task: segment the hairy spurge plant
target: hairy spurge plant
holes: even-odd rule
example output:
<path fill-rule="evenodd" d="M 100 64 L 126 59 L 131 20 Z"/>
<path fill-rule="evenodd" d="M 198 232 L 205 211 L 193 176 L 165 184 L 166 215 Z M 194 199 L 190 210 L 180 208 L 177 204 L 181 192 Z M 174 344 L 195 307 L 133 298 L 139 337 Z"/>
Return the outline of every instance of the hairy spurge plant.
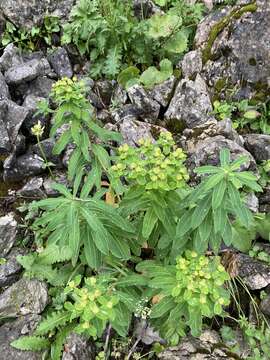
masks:
<path fill-rule="evenodd" d="M 129 295 L 115 289 L 113 279 L 109 276 L 98 275 L 84 279 L 83 286 L 80 287 L 81 279 L 80 275 L 68 283 L 64 290 L 65 299 L 62 310 L 51 312 L 47 317 L 40 322 L 32 337 L 22 337 L 12 343 L 13 346 L 19 349 L 39 351 L 50 348 L 51 359 L 56 360 L 60 359 L 66 337 L 72 332 L 85 335 L 88 338 L 96 339 L 102 335 L 108 323 L 111 324 L 112 328 L 121 336 L 125 336 L 131 319 L 131 313 L 133 308 L 130 304 L 137 301 Z M 45 340 L 44 336 L 50 336 L 51 341 Z M 123 321 L 123 314 L 125 318 Z"/>
<path fill-rule="evenodd" d="M 202 329 L 202 322 L 204 317 L 211 318 L 216 315 L 226 315 L 222 307 L 229 304 L 230 300 L 229 292 L 224 287 L 225 282 L 230 279 L 220 261 L 219 257 L 215 257 L 209 258 L 205 256 L 201 256 L 193 251 L 186 251 L 183 256 L 177 257 L 176 261 L 176 265 L 160 265 L 152 261 L 145 261 L 137 265 L 136 270 L 143 273 L 148 280 L 151 296 L 155 298 L 155 303 L 151 310 L 150 317 L 154 325 L 170 343 L 175 344 L 179 343 L 179 338 L 185 335 L 187 328 L 190 328 L 192 335 L 198 336 Z"/>
<path fill-rule="evenodd" d="M 181 196 L 177 191 L 187 187 L 188 174 L 184 164 L 186 156 L 181 148 L 176 148 L 172 135 L 168 132 L 162 132 L 158 141 L 154 144 L 148 139 L 141 139 L 139 148 L 133 148 L 124 143 L 119 149 L 119 154 L 116 159 L 116 163 L 111 169 L 113 178 L 117 178 L 124 176 L 129 185 L 124 193 L 123 198 L 120 204 L 120 211 L 123 215 L 134 217 L 139 230 L 138 237 L 141 244 L 147 241 L 149 246 L 155 248 L 157 252 L 161 251 L 160 255 L 165 256 L 170 250 L 170 246 L 175 234 L 175 213 L 178 202 L 180 202 Z"/>
<path fill-rule="evenodd" d="M 183 251 L 187 246 L 200 253 L 204 253 L 209 245 L 216 253 L 220 248 L 222 241 L 228 246 L 233 244 L 235 230 L 233 220 L 237 218 L 241 225 L 247 229 L 251 228 L 253 224 L 253 215 L 244 202 L 240 191 L 244 189 L 249 189 L 253 191 L 262 191 L 261 187 L 258 185 L 256 176 L 250 172 L 246 171 L 239 172 L 240 167 L 247 161 L 247 157 L 241 157 L 231 163 L 230 158 L 230 153 L 228 149 L 222 149 L 220 152 L 220 167 L 212 166 L 203 166 L 194 170 L 198 175 L 209 175 L 202 180 L 201 184 L 186 197 L 181 205 L 185 210 L 177 225 L 176 236 L 174 244 L 175 251 Z"/>
<path fill-rule="evenodd" d="M 104 256 L 114 256 L 123 260 L 127 260 L 130 256 L 129 240 L 133 237 L 134 228 L 129 222 L 119 215 L 116 209 L 100 200 L 98 196 L 91 198 L 86 198 L 77 195 L 79 183 L 75 181 L 73 189 L 73 193 L 62 185 L 58 184 L 54 184 L 54 189 L 58 190 L 62 196 L 55 198 L 47 199 L 31 203 L 30 210 L 42 210 L 40 217 L 35 220 L 32 226 L 38 242 L 45 240 L 47 245 L 55 244 L 62 248 L 67 246 L 71 252 L 71 259 L 74 267 L 77 263 L 80 253 L 84 254 L 85 259 L 90 267 L 96 269 L 100 267 L 104 259 Z"/>
<path fill-rule="evenodd" d="M 54 113 L 53 124 L 50 135 L 55 137 L 59 128 L 64 125 L 69 125 L 62 132 L 61 136 L 59 137 L 53 150 L 55 155 L 59 155 L 65 149 L 68 144 L 74 144 L 75 148 L 69 160 L 68 169 L 68 175 L 70 180 L 77 178 L 78 184 L 84 179 L 84 184 L 81 193 L 82 198 L 86 198 L 94 186 L 99 190 L 101 186 L 101 177 L 103 172 L 107 174 L 110 166 L 110 157 L 105 148 L 110 141 L 121 141 L 120 134 L 107 130 L 99 126 L 94 117 L 92 107 L 86 97 L 86 87 L 84 81 L 79 81 L 75 78 L 72 79 L 64 78 L 53 85 L 51 96 L 57 107 Z M 41 103 L 40 111 L 49 112 L 48 108 Z M 99 144 L 94 140 L 98 138 Z"/>

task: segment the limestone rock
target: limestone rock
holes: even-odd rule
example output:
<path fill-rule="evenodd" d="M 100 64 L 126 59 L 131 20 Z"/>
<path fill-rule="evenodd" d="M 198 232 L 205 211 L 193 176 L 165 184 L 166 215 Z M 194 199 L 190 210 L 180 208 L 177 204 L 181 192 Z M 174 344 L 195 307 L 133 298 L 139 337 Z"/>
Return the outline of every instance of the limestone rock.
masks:
<path fill-rule="evenodd" d="M 48 303 L 49 299 L 47 288 L 45 284 L 35 279 L 29 280 L 23 278 L 4 291 L 0 296 L 0 315 L 4 317 L 16 317 L 28 315 L 33 314 L 40 314 L 45 308 Z"/>
<path fill-rule="evenodd" d="M 5 216 L 1 217 L 0 218 L 0 252 L 1 256 L 5 256 L 10 250 L 14 244 L 16 240 L 17 231 L 18 227 L 17 221 L 15 220 L 14 215 L 11 213 Z"/>
<path fill-rule="evenodd" d="M 188 128 L 192 128 L 205 123 L 214 118 L 211 114 L 212 110 L 212 106 L 208 92 L 207 87 L 202 77 L 198 74 L 196 77 L 195 81 L 185 79 L 181 80 L 176 89 L 175 93 L 165 114 L 166 121 L 179 123 L 180 125 Z"/>

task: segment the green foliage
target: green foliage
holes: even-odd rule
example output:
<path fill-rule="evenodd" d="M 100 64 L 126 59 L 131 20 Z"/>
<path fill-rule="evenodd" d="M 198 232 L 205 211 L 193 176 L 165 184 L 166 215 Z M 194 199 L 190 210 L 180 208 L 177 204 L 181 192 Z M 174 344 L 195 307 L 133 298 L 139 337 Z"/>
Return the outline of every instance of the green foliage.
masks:
<path fill-rule="evenodd" d="M 267 263 L 268 264 L 270 264 L 270 255 L 259 246 L 255 244 L 249 252 L 249 256 L 251 256 L 251 257 Z"/>
<path fill-rule="evenodd" d="M 81 250 L 89 266 L 96 269 L 100 267 L 103 261 L 104 256 L 114 256 L 123 260 L 129 259 L 130 253 L 129 242 L 131 242 L 133 231 L 133 227 L 124 219 L 119 215 L 116 209 L 109 205 L 98 199 L 85 199 L 81 197 L 76 197 L 77 189 L 76 183 L 74 186 L 73 194 L 66 188 L 59 184 L 55 184 L 54 188 L 59 191 L 62 195 L 54 199 L 45 199 L 31 204 L 31 210 L 43 209 L 43 214 L 33 222 L 32 228 L 41 239 L 47 239 L 47 243 L 50 247 L 53 244 L 60 246 L 60 251 L 69 251 L 73 266 L 75 266 Z M 50 252 L 47 248 L 45 252 Z"/>
<path fill-rule="evenodd" d="M 88 338 L 96 339 L 102 335 L 109 321 L 112 328 L 122 336 L 126 335 L 131 319 L 131 313 L 135 308 L 129 304 L 138 301 L 131 295 L 122 291 L 117 292 L 115 288 L 116 282 L 112 277 L 103 275 L 84 278 L 84 284 L 80 288 L 81 277 L 77 276 L 74 280 L 70 281 L 63 291 L 66 297 L 62 310 L 52 312 L 44 319 L 40 323 L 34 333 L 35 336 L 30 336 L 22 337 L 10 344 L 18 349 L 37 351 L 51 346 L 51 354 L 52 360 L 56 360 L 60 359 L 66 337 L 72 332 L 85 335 Z M 51 335 L 52 343 L 41 336 Z"/>
<path fill-rule="evenodd" d="M 178 189 L 184 187 L 188 178 L 188 173 L 183 163 L 186 158 L 186 156 L 180 148 L 176 149 L 174 141 L 171 134 L 168 132 L 162 132 L 159 139 L 155 145 L 148 139 L 142 139 L 139 141 L 140 147 L 138 148 L 129 147 L 127 144 L 123 145 L 119 148 L 119 154 L 116 165 L 112 166 L 111 170 L 116 178 L 123 176 L 128 180 L 131 185 L 143 186 L 147 190 L 153 190 L 168 191 Z"/>
<path fill-rule="evenodd" d="M 229 280 L 229 275 L 227 274 L 218 257 L 208 258 L 205 256 L 199 256 L 195 251 L 186 251 L 184 255 L 176 259 L 176 265 L 159 265 L 151 261 L 147 261 L 139 263 L 136 269 L 149 279 L 148 286 L 153 289 L 151 295 L 155 297 L 158 301 L 152 308 L 150 315 L 154 325 L 169 342 L 175 345 L 179 342 L 179 338 L 185 334 L 186 326 L 190 328 L 192 335 L 198 336 L 202 329 L 202 321 L 204 317 L 212 317 L 215 315 L 224 315 L 223 306 L 229 305 L 230 299 L 229 293 L 224 287 L 225 280 Z"/>
<path fill-rule="evenodd" d="M 121 72 L 118 77 L 118 81 L 123 87 L 127 89 L 131 86 L 135 84 L 142 84 L 147 88 L 151 88 L 155 85 L 159 84 L 163 82 L 171 77 L 173 73 L 173 69 L 172 64 L 168 59 L 165 59 L 160 62 L 160 70 L 153 66 L 148 67 L 140 76 L 140 70 L 133 66 L 128 67 Z"/>
<path fill-rule="evenodd" d="M 239 102 L 214 101 L 214 113 L 222 120 L 226 118 L 230 118 L 233 122 L 233 128 L 240 130 L 249 130 L 258 132 L 266 134 L 270 134 L 270 126 L 269 122 L 270 116 L 269 104 L 265 104 L 249 105 L 249 100 L 243 100 Z"/>
<path fill-rule="evenodd" d="M 96 77 L 104 75 L 108 78 L 115 78 L 121 71 L 129 66 L 138 65 L 143 70 L 147 67 L 160 62 L 163 58 L 167 58 L 173 62 L 179 60 L 179 55 L 188 49 L 188 43 L 191 31 L 202 17 L 202 7 L 197 5 L 179 4 L 172 4 L 168 12 L 154 15 L 149 19 L 140 20 L 133 14 L 132 1 L 128 0 L 78 0 L 72 11 L 69 23 L 64 25 L 64 33 L 62 39 L 62 43 L 74 43 L 78 48 L 81 54 L 85 54 L 89 56 L 92 63 L 90 67 L 90 73 L 92 77 Z M 177 60 L 175 60 L 175 55 L 178 55 Z"/>
<path fill-rule="evenodd" d="M 72 259 L 72 254 L 71 249 L 67 246 L 60 247 L 54 244 L 51 244 L 42 251 L 23 256 L 17 256 L 17 260 L 23 267 L 25 269 L 24 276 L 30 278 L 36 278 L 40 280 L 46 280 L 50 284 L 57 287 L 64 286 L 72 274 L 74 270 L 72 266 L 68 264 L 59 266 L 52 266 L 61 262 L 66 262 Z"/>
<path fill-rule="evenodd" d="M 8 21 L 6 22 L 4 34 L 3 34 L 1 39 L 1 43 L 4 47 L 10 43 L 13 43 L 17 46 L 22 49 L 32 50 L 36 50 L 40 41 L 44 41 L 48 46 L 52 46 L 52 38 L 53 34 L 60 32 L 59 17 L 51 15 L 46 15 L 43 24 L 39 27 L 32 27 L 31 31 L 24 29 L 19 29 L 15 27 L 15 25 Z"/>
<path fill-rule="evenodd" d="M 70 125 L 62 133 L 57 141 L 53 150 L 55 155 L 59 155 L 66 148 L 67 144 L 74 144 L 75 148 L 69 160 L 68 169 L 68 175 L 70 180 L 74 180 L 78 190 L 80 184 L 84 179 L 84 185 L 81 192 L 82 198 L 86 198 L 89 194 L 94 186 L 100 191 L 101 185 L 101 177 L 103 173 L 108 174 L 108 170 L 110 166 L 110 157 L 105 148 L 110 141 L 121 141 L 121 136 L 117 133 L 101 128 L 94 119 L 93 110 L 89 102 L 86 97 L 86 87 L 84 81 L 79 81 L 75 78 L 72 79 L 64 78 L 54 84 L 51 96 L 57 107 L 54 112 L 53 125 L 51 129 L 50 135 L 55 136 L 59 128 L 65 124 Z M 40 112 L 53 112 L 43 102 L 40 106 Z M 91 171 L 86 170 L 91 165 Z M 94 140 L 98 138 L 99 143 Z"/>
<path fill-rule="evenodd" d="M 266 160 L 259 164 L 258 167 L 260 175 L 260 177 L 259 182 L 262 187 L 266 187 L 270 182 L 270 160 Z"/>
<path fill-rule="evenodd" d="M 175 144 L 170 133 L 164 131 L 157 142 L 153 144 L 149 139 L 140 140 L 140 148 L 132 148 L 125 144 L 119 148 L 119 155 L 116 159 L 116 163 L 112 168 L 112 177 L 117 179 L 121 176 L 124 176 L 129 185 L 124 193 L 119 209 L 122 215 L 134 219 L 134 224 L 137 229 L 137 240 L 139 244 L 148 246 L 154 249 L 157 256 L 163 258 L 169 254 L 172 249 L 171 244 L 175 236 L 177 207 L 181 200 L 181 194 L 177 191 L 187 187 L 186 182 L 188 179 L 187 171 L 183 163 L 186 157 L 181 148 L 176 149 Z"/>
<path fill-rule="evenodd" d="M 22 336 L 24 337 L 20 337 L 18 340 L 12 341 L 10 345 L 17 349 L 21 350 L 40 351 L 48 348 L 50 344 L 49 340 L 45 338 L 41 337 L 33 336 Z"/>
<path fill-rule="evenodd" d="M 259 327 L 257 327 L 253 324 L 249 322 L 247 318 L 241 317 L 239 321 L 239 324 L 244 333 L 247 342 L 250 347 L 250 355 L 246 358 L 249 360 L 265 360 L 269 359 L 270 345 L 269 346 L 270 338 L 270 330 L 269 326 L 264 323 Z"/>
<path fill-rule="evenodd" d="M 257 177 L 250 172 L 246 171 L 239 172 L 240 167 L 247 161 L 247 157 L 241 157 L 230 163 L 230 153 L 228 149 L 222 149 L 220 153 L 220 167 L 212 166 L 203 166 L 194 170 L 197 174 L 202 175 L 209 174 L 202 181 L 200 185 L 185 198 L 182 206 L 186 208 L 178 223 L 174 245 L 175 250 L 182 251 L 188 246 L 200 253 L 204 253 L 207 249 L 209 245 L 217 253 L 223 240 L 227 246 L 231 245 L 238 246 L 234 242 L 234 228 L 232 220 L 236 218 L 239 223 L 247 229 L 251 228 L 253 223 L 253 216 L 241 197 L 240 190 L 246 188 L 255 191 L 262 191 L 261 187 L 257 184 Z"/>

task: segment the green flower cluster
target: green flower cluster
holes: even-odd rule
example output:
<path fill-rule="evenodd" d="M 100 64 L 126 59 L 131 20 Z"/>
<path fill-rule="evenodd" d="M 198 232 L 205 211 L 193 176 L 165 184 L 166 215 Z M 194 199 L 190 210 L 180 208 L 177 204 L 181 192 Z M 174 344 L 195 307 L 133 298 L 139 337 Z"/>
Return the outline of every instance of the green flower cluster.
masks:
<path fill-rule="evenodd" d="M 116 164 L 112 166 L 111 171 L 114 178 L 124 177 L 133 184 L 144 186 L 146 190 L 153 190 L 151 189 L 169 191 L 184 187 L 189 177 L 186 168 L 183 163 L 186 158 L 186 156 L 181 148 L 176 148 L 172 135 L 168 132 L 161 132 L 159 139 L 154 145 L 149 139 L 141 139 L 139 142 L 140 148 L 135 148 L 131 147 L 126 144 L 122 145 L 119 149 L 119 155 L 117 158 Z"/>
<path fill-rule="evenodd" d="M 59 105 L 65 102 L 72 103 L 72 104 L 82 108 L 89 108 L 89 103 L 85 96 L 86 90 L 85 82 L 81 80 L 80 82 L 75 76 L 71 79 L 65 77 L 53 84 L 52 89 L 51 95 L 55 102 Z"/>
<path fill-rule="evenodd" d="M 229 305 L 230 299 L 229 293 L 223 286 L 225 281 L 229 280 L 229 276 L 220 262 L 220 258 L 218 257 L 209 258 L 205 256 L 199 256 L 195 251 L 185 251 L 185 257 L 177 257 L 176 272 L 176 281 L 177 285 L 172 289 L 171 294 L 178 302 L 187 302 L 189 307 L 199 307 L 203 316 L 211 317 L 215 315 L 221 315 L 223 311 L 223 306 Z"/>
<path fill-rule="evenodd" d="M 85 285 L 81 288 L 78 287 L 79 281 L 70 281 L 64 292 L 73 301 L 66 301 L 64 307 L 69 312 L 71 320 L 75 319 L 79 319 L 79 323 L 74 330 L 78 333 L 84 333 L 84 334 L 95 338 L 101 336 L 106 326 L 107 322 L 114 320 L 116 315 L 114 309 L 115 306 L 119 301 L 118 297 L 108 291 L 108 286 L 96 277 L 85 278 Z"/>

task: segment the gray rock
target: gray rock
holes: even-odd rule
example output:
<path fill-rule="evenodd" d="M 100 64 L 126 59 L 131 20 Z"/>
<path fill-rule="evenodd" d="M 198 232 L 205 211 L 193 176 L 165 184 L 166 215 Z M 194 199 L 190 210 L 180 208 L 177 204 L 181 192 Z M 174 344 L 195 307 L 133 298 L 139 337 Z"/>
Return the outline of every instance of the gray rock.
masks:
<path fill-rule="evenodd" d="M 0 142 L 0 156 L 5 156 L 9 154 L 11 152 L 12 148 L 10 141 L 8 132 L 5 124 L 0 115 L 0 135 L 1 133 Z M 1 115 L 1 111 L 0 109 L 0 113 Z"/>
<path fill-rule="evenodd" d="M 270 158 L 270 135 L 256 134 L 249 134 L 244 137 L 245 141 L 245 146 L 248 151 L 253 155 L 257 162 L 258 161 L 269 160 Z"/>
<path fill-rule="evenodd" d="M 8 70 L 5 73 L 5 77 L 7 84 L 12 85 L 16 85 L 33 80 L 39 76 L 42 76 L 50 73 L 51 69 L 47 59 L 44 58 L 40 60 L 36 59 L 34 59 L 20 65 L 12 67 Z"/>
<path fill-rule="evenodd" d="M 4 77 L 2 73 L 0 71 L 0 101 L 6 99 L 10 99 L 10 97 L 9 90 Z"/>
<path fill-rule="evenodd" d="M 113 94 L 114 89 L 114 85 L 112 81 L 104 80 L 99 80 L 95 82 L 94 89 L 93 89 L 95 93 L 100 101 L 102 105 L 102 107 L 106 107 L 110 105 Z"/>
<path fill-rule="evenodd" d="M 56 168 L 58 169 L 62 167 L 61 157 L 58 155 L 54 155 L 53 152 L 54 147 L 56 142 L 54 138 L 50 138 L 40 141 L 40 145 L 36 144 L 31 147 L 32 152 L 43 158 L 43 155 L 40 148 L 41 147 L 45 156 L 46 156 L 47 161 L 48 161 L 54 164 L 54 168 Z"/>
<path fill-rule="evenodd" d="M 43 184 L 43 178 L 41 177 L 35 177 L 31 179 L 23 186 L 23 188 L 18 191 L 17 194 L 22 197 L 38 199 L 40 199 L 46 196 L 46 195 L 42 188 Z"/>
<path fill-rule="evenodd" d="M 43 21 L 44 18 L 47 13 L 54 15 L 59 16 L 61 20 L 67 19 L 72 7 L 75 2 L 74 0 L 57 0 L 59 1 L 51 0 L 38 1 L 34 0 L 1 0 L 0 6 L 0 10 L 2 10 L 5 17 L 6 18 L 20 28 L 27 28 L 30 32 L 32 27 L 40 25 Z"/>
<path fill-rule="evenodd" d="M 128 99 L 128 96 L 126 90 L 122 88 L 119 84 L 117 84 L 113 92 L 113 95 L 111 100 L 111 104 L 110 104 L 112 108 L 117 108 L 123 105 L 125 105 Z"/>
<path fill-rule="evenodd" d="M 131 146 L 138 146 L 139 142 L 139 140 L 143 138 L 145 139 L 149 139 L 153 142 L 155 141 L 153 136 L 157 137 L 161 130 L 167 131 L 166 130 L 158 126 L 138 121 L 135 119 L 130 119 L 126 118 L 120 125 L 119 123 L 119 130 L 123 138 L 123 143 L 126 143 Z"/>
<path fill-rule="evenodd" d="M 23 278 L 17 282 L 0 294 L 0 315 L 4 317 L 16 317 L 28 315 L 33 314 L 40 314 L 45 308 L 49 301 L 49 298 L 47 289 L 46 284 L 35 279 L 29 280 Z"/>
<path fill-rule="evenodd" d="M 20 66 L 23 62 L 23 59 L 18 48 L 13 44 L 11 43 L 12 44 L 8 44 L 5 48 L 3 54 L 0 58 L 0 70 L 3 72 L 5 72 L 12 67 Z"/>
<path fill-rule="evenodd" d="M 165 108 L 167 107 L 172 97 L 173 93 L 176 83 L 176 79 L 173 75 L 171 77 L 162 83 L 154 86 L 154 88 L 150 91 L 149 92 L 150 97 L 152 98 Z"/>
<path fill-rule="evenodd" d="M 62 360 L 95 360 L 95 354 L 94 347 L 91 343 L 91 342 L 81 335 L 75 334 L 77 333 L 71 333 L 66 340 L 66 341 L 62 358 Z"/>
<path fill-rule="evenodd" d="M 245 203 L 250 210 L 255 213 L 257 213 L 259 210 L 259 200 L 255 194 L 253 193 L 248 193 L 247 197 L 246 195 Z"/>
<path fill-rule="evenodd" d="M 198 74 L 196 77 L 195 81 L 185 79 L 181 80 L 176 89 L 175 93 L 165 114 L 166 121 L 180 123 L 180 125 L 188 128 L 192 128 L 205 123 L 214 118 L 211 114 L 212 110 L 212 106 L 208 92 L 207 87 L 202 77 Z"/>
<path fill-rule="evenodd" d="M 46 98 L 48 98 L 51 92 L 52 86 L 55 82 L 55 81 L 45 76 L 39 76 L 33 81 L 32 81 L 28 84 L 26 93 L 23 95 L 33 95 L 37 97 Z"/>
<path fill-rule="evenodd" d="M 10 252 L 6 257 L 6 261 L 4 264 L 0 265 L 0 288 L 3 287 L 9 286 L 11 285 L 19 279 L 20 274 L 22 267 L 17 261 L 16 258 L 19 255 L 23 255 L 27 252 L 23 249 L 19 248 L 12 248 Z"/>
<path fill-rule="evenodd" d="M 29 335 L 34 331 L 37 325 L 41 318 L 39 315 L 30 315 L 18 318 L 14 321 L 9 322 L 4 325 L 0 327 L 0 347 L 1 351 L 0 358 L 3 360 L 42 360 L 42 355 L 41 353 L 26 351 L 21 351 L 14 348 L 10 345 L 11 342 L 18 339 L 20 336 L 24 336 Z"/>
<path fill-rule="evenodd" d="M 71 186 L 70 185 L 69 181 L 68 181 L 66 173 L 62 173 L 58 172 L 53 175 L 55 175 L 55 179 L 53 179 L 50 177 L 45 178 L 43 183 L 43 187 L 47 196 L 50 197 L 55 197 L 59 196 L 59 192 L 53 189 L 52 188 L 52 184 L 56 182 L 63 185 L 67 187 Z"/>
<path fill-rule="evenodd" d="M 187 161 L 187 166 L 190 170 L 200 166 L 207 165 L 219 165 L 219 153 L 222 148 L 229 148 L 231 155 L 231 159 L 232 161 L 242 156 L 246 156 L 247 160 L 245 164 L 241 165 L 241 170 L 252 170 L 256 171 L 256 163 L 252 155 L 243 148 L 236 143 L 220 135 L 211 138 L 207 138 L 199 141 L 193 145 L 189 144 L 189 148 L 187 150 L 189 151 L 190 155 Z"/>
<path fill-rule="evenodd" d="M 140 117 L 140 114 L 141 112 L 135 105 L 131 104 L 126 104 L 118 108 L 111 110 L 112 119 L 114 123 L 118 124 L 125 120 L 126 119 L 137 119 L 137 121 Z"/>
<path fill-rule="evenodd" d="M 163 12 L 159 7 L 155 5 L 155 3 L 151 0 L 133 0 L 133 7 L 135 16 L 139 19 L 145 19 L 150 17 L 155 14 L 159 13 L 162 14 Z"/>
<path fill-rule="evenodd" d="M 269 27 L 270 17 L 270 2 L 264 1 L 262 6 L 258 6 L 257 11 L 249 12 L 245 12 L 240 16 L 236 17 L 229 22 L 214 40 L 213 44 L 210 51 L 205 52 L 211 28 L 223 18 L 231 13 L 236 11 L 236 8 L 231 8 L 227 7 L 219 12 L 215 12 L 204 19 L 198 27 L 195 42 L 197 46 L 202 48 L 204 53 L 203 58 L 205 62 L 209 60 L 204 69 L 204 76 L 210 86 L 217 88 L 223 83 L 223 88 L 244 84 L 250 85 L 256 90 L 259 85 L 260 93 L 268 94 L 270 67 L 269 53 L 270 49 L 270 31 Z"/>
<path fill-rule="evenodd" d="M 67 52 L 65 48 L 61 47 L 58 48 L 52 51 L 48 57 L 49 62 L 51 66 L 59 78 L 66 77 L 71 78 L 73 74 L 72 66 Z"/>
<path fill-rule="evenodd" d="M 254 290 L 258 290 L 262 289 L 266 287 L 270 284 L 270 266 L 258 260 L 252 258 L 247 255 L 243 254 L 237 254 L 237 264 L 238 274 L 249 288 L 249 289 Z"/>
<path fill-rule="evenodd" d="M 34 137 L 32 133 L 32 127 L 40 121 L 41 125 L 42 126 L 46 129 L 48 129 L 49 125 L 49 117 L 41 114 L 35 115 L 36 112 L 38 108 L 38 103 L 41 101 L 45 100 L 45 98 L 36 96 L 34 95 L 27 95 L 24 100 L 23 105 L 28 111 L 28 114 L 26 118 L 23 123 L 22 129 L 27 136 L 28 137 Z M 42 136 L 43 139 L 46 135 L 46 133 L 44 132 Z"/>
<path fill-rule="evenodd" d="M 185 78 L 191 78 L 200 73 L 202 69 L 203 64 L 202 63 L 202 59 L 200 50 L 195 50 L 188 52 L 183 58 L 181 65 L 182 73 Z"/>
<path fill-rule="evenodd" d="M 137 109 L 140 115 L 140 116 L 144 117 L 144 121 L 151 123 L 155 123 L 159 115 L 160 110 L 160 106 L 158 102 L 154 100 L 148 95 L 143 87 L 143 86 L 138 85 L 134 85 L 127 90 L 130 99 Z"/>
<path fill-rule="evenodd" d="M 20 129 L 28 114 L 28 110 L 27 109 L 23 107 L 18 105 L 12 101 L 10 100 L 2 100 L 4 101 L 0 101 L 0 118 L 4 123 L 8 132 L 10 141 L 12 145 L 15 144 L 18 133 Z"/>
<path fill-rule="evenodd" d="M 4 180 L 7 182 L 12 181 L 19 182 L 29 177 L 42 174 L 45 171 L 44 166 L 44 160 L 36 154 L 27 153 L 17 158 L 12 161 L 4 161 Z"/>
<path fill-rule="evenodd" d="M 266 298 L 263 299 L 260 304 L 260 309 L 265 315 L 270 316 L 270 294 L 267 294 Z"/>
<path fill-rule="evenodd" d="M 17 222 L 14 217 L 15 216 L 11 213 L 5 216 L 1 217 L 0 218 L 0 252 L 1 256 L 6 256 L 14 244 L 16 240 L 17 230 Z"/>
<path fill-rule="evenodd" d="M 232 356 L 232 353 L 226 346 L 222 344 L 219 335 L 214 331 L 209 330 L 205 330 L 198 339 L 191 336 L 188 336 L 182 339 L 179 345 L 174 347 L 169 347 L 157 355 L 159 359 L 164 360 L 206 360 L 204 359 L 213 360 L 223 360 L 228 359 L 232 360 L 236 358 Z"/>
<path fill-rule="evenodd" d="M 99 120 L 104 124 L 111 123 L 112 119 L 110 111 L 109 111 L 105 109 L 98 111 L 96 115 L 97 120 Z"/>

